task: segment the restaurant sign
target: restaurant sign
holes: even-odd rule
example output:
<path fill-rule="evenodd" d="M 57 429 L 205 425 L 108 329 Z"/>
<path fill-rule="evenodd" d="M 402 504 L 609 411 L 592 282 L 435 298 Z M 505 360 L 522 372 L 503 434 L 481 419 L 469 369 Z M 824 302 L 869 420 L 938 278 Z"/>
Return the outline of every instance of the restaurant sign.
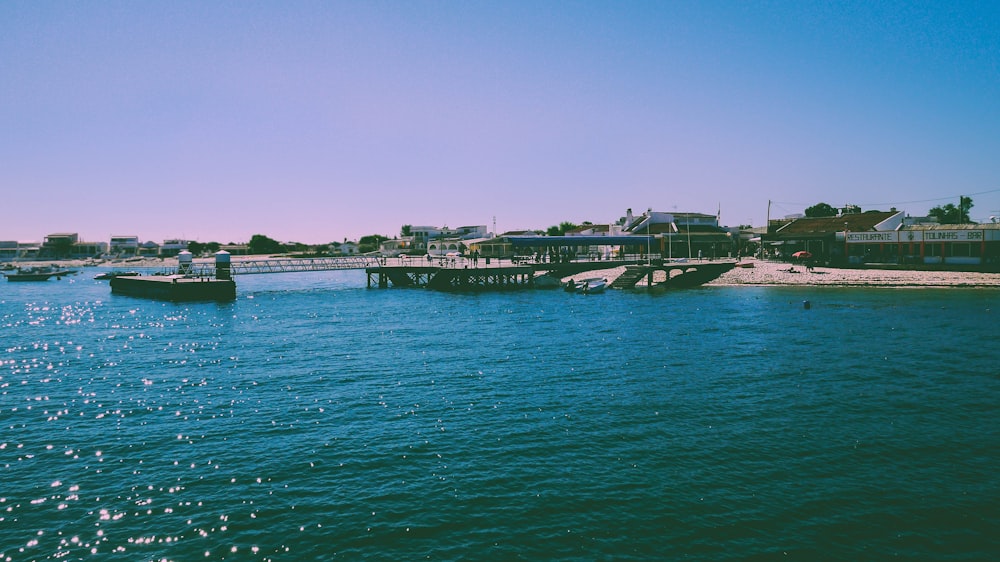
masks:
<path fill-rule="evenodd" d="M 984 230 L 929 230 L 925 231 L 899 231 L 877 232 L 847 232 L 847 244 L 910 243 L 924 242 L 928 243 L 949 242 L 980 242 L 984 240 Z"/>
<path fill-rule="evenodd" d="M 866 244 L 893 243 L 899 242 L 898 231 L 889 231 L 887 232 L 849 232 L 847 235 L 847 242 L 853 244 Z"/>

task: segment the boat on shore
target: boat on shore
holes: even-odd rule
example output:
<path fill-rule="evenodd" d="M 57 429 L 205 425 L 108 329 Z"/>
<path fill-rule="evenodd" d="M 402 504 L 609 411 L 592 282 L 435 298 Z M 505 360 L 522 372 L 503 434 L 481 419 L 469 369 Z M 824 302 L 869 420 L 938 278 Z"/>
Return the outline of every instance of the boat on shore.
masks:
<path fill-rule="evenodd" d="M 595 294 L 603 292 L 607 285 L 607 279 L 594 277 L 577 280 L 572 280 L 568 281 L 564 288 L 568 292 L 576 292 L 584 294 Z"/>

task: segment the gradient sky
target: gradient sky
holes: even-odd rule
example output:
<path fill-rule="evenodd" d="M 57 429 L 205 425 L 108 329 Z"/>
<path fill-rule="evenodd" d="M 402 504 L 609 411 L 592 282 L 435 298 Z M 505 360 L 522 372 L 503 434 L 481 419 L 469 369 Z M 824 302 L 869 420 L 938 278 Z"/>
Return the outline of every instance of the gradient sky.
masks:
<path fill-rule="evenodd" d="M 69 231 L 98 242 L 116 234 L 137 234 L 143 241 L 179 237 L 203 241 L 244 242 L 258 232 L 283 241 L 320 243 L 372 234 L 397 235 L 402 224 L 449 226 L 496 224 L 498 231 L 547 227 L 562 221 L 608 223 L 624 215 L 626 209 L 720 213 L 724 225 L 763 224 L 771 201 L 771 218 L 800 212 L 815 203 L 860 204 L 864 210 L 898 208 L 914 215 L 971 195 L 973 220 L 1000 214 L 1000 2 L 812 2 L 804 0 L 757 2 L 483 2 L 465 1 L 190 2 L 1 2 L 0 12 L 0 240 L 41 240 L 46 234 Z"/>

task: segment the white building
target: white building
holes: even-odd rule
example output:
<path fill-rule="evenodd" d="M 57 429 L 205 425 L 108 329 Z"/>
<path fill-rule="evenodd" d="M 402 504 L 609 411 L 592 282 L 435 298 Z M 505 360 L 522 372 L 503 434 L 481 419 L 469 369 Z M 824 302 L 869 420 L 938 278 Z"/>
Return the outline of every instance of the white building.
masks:
<path fill-rule="evenodd" d="M 110 240 L 109 252 L 114 255 L 123 256 L 123 255 L 132 256 L 137 255 L 140 245 L 139 236 L 130 235 L 113 235 Z"/>
<path fill-rule="evenodd" d="M 182 239 L 166 239 L 159 247 L 159 255 L 167 257 L 178 255 L 181 251 L 187 250 L 191 241 Z"/>

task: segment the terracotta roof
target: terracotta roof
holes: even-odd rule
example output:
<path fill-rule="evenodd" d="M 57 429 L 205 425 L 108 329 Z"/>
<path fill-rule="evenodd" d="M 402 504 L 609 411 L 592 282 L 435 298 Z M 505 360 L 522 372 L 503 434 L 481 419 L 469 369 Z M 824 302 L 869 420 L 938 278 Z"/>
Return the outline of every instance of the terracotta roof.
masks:
<path fill-rule="evenodd" d="M 832 217 L 804 218 L 797 219 L 778 229 L 776 233 L 783 236 L 791 234 L 809 234 L 839 232 L 844 231 L 846 222 L 846 229 L 853 232 L 872 231 L 876 225 L 897 214 L 896 212 L 865 212 L 867 213 L 851 214 Z"/>
<path fill-rule="evenodd" d="M 969 223 L 965 224 L 932 224 L 934 225 L 925 224 L 906 226 L 901 230 L 923 231 L 936 230 L 1000 230 L 1000 223 Z"/>
<path fill-rule="evenodd" d="M 587 225 L 582 225 L 575 228 L 567 231 L 566 234 L 583 232 L 589 230 L 596 232 L 609 232 L 610 228 L 608 224 L 589 224 Z"/>

